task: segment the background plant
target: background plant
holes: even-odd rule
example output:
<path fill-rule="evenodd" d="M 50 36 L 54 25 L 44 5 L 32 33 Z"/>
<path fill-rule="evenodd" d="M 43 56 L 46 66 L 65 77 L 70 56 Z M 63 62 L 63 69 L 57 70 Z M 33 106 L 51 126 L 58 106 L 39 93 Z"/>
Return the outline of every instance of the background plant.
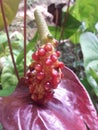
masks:
<path fill-rule="evenodd" d="M 87 33 L 82 34 L 80 38 L 80 42 L 83 54 L 84 60 L 84 65 L 87 79 L 89 83 L 92 87 L 92 93 L 96 93 L 95 94 L 98 98 L 98 52 L 97 54 L 98 46 L 98 39 L 95 34 L 90 32 L 85 32 Z"/>

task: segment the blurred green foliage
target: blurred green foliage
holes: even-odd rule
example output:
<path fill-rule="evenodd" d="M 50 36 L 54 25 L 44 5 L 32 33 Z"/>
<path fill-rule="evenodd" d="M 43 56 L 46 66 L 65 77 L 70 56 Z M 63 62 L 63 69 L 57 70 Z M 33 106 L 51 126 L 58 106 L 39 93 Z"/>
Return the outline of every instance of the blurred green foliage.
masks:
<path fill-rule="evenodd" d="M 14 18 L 17 12 L 18 6 L 20 2 L 20 0 L 2 0 L 3 5 L 4 9 L 5 17 L 8 25 L 9 24 L 10 24 Z M 4 28 L 4 24 L 2 16 L 1 7 L 0 10 L 0 30 L 2 30 Z"/>
<path fill-rule="evenodd" d="M 5 96 L 11 94 L 15 89 L 18 82 L 17 78 L 15 74 L 14 69 L 11 58 L 8 46 L 6 35 L 5 33 L 2 33 L 2 35 L 0 35 L 1 42 L 0 43 L 0 48 L 4 48 L 3 49 L 3 52 L 2 49 L 0 49 L 0 64 L 2 64 L 1 72 L 0 77 L 0 83 L 2 87 L 2 90 L 0 90 L 0 96 Z M 23 76 L 24 68 L 24 63 L 23 56 L 24 58 L 23 47 L 24 39 L 22 34 L 18 32 L 17 32 L 10 34 L 10 36 L 13 52 L 15 60 L 19 75 L 21 77 Z M 27 68 L 28 66 L 31 62 L 32 58 L 32 56 L 31 56 L 35 48 L 37 40 L 37 33 L 34 38 L 34 39 L 29 42 L 27 41 Z"/>
<path fill-rule="evenodd" d="M 80 38 L 80 43 L 82 50 L 84 62 L 85 71 L 86 73 L 87 79 L 89 83 L 92 87 L 94 92 L 95 92 L 95 93 L 98 98 L 98 39 L 95 34 L 90 32 L 85 32 L 87 33 L 83 33 Z"/>

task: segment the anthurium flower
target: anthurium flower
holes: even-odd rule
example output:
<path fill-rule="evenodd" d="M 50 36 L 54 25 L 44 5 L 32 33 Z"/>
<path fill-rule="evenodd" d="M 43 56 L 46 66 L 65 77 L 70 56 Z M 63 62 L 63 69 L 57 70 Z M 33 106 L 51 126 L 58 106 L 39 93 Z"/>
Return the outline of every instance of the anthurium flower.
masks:
<path fill-rule="evenodd" d="M 58 86 L 55 90 L 54 95 L 46 104 L 42 105 L 38 105 L 32 101 L 32 100 L 30 96 L 29 89 L 25 86 L 24 79 L 21 79 L 17 86 L 17 87 L 13 94 L 9 96 L 5 97 L 0 97 L 0 121 L 2 124 L 5 130 L 88 130 L 87 127 L 91 130 L 98 130 L 98 119 L 96 111 L 87 92 L 80 82 L 76 75 L 69 69 L 65 66 L 62 70 L 64 76 Z"/>

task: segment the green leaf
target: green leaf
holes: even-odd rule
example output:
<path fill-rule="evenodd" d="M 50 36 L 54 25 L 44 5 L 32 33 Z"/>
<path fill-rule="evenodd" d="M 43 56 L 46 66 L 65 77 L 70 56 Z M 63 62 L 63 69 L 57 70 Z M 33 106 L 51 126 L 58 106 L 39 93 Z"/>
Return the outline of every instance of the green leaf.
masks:
<path fill-rule="evenodd" d="M 50 31 L 53 36 L 54 37 L 58 40 L 59 40 L 61 31 L 61 28 L 59 27 L 54 26 L 50 26 L 48 27 Z"/>
<path fill-rule="evenodd" d="M 24 42 L 24 38 L 22 34 L 16 31 L 16 32 L 10 34 L 11 44 L 12 42 L 12 48 L 15 50 L 21 51 L 23 48 Z M 27 42 L 28 42 L 28 41 L 27 40 Z"/>
<path fill-rule="evenodd" d="M 36 33 L 34 37 L 27 45 L 26 49 L 26 53 L 27 53 L 32 50 L 33 51 L 35 49 L 36 45 L 38 38 L 37 40 L 38 36 L 38 33 Z M 24 50 L 21 50 L 20 54 L 18 55 L 16 60 L 16 64 L 20 64 L 22 61 L 24 57 Z"/>
<path fill-rule="evenodd" d="M 0 130 L 4 130 L 2 125 L 1 124 L 0 122 Z"/>
<path fill-rule="evenodd" d="M 93 68 L 89 68 L 89 71 L 92 76 L 95 80 L 97 82 L 98 85 L 98 74 L 93 70 Z M 97 69 L 98 69 L 98 66 L 97 66 Z M 98 64 L 97 64 L 98 65 Z"/>
<path fill-rule="evenodd" d="M 11 60 L 10 62 L 11 58 L 10 60 L 10 56 L 6 59 L 5 57 L 4 62 L 4 64 L 1 75 L 1 80 L 0 78 L 1 82 L 1 85 L 3 89 L 1 90 L 0 91 L 0 96 L 6 96 L 11 94 L 15 89 L 18 82 L 16 75 L 14 71 L 13 65 Z M 17 68 L 19 73 L 19 76 L 22 77 L 23 75 L 23 71 L 24 67 L 22 62 L 21 64 L 17 64 Z"/>
<path fill-rule="evenodd" d="M 14 55 L 18 55 L 21 51 L 22 49 L 23 51 L 23 47 L 24 39 L 22 34 L 18 32 L 13 32 L 15 33 L 10 33 L 10 38 L 13 51 Z M 0 56 L 3 57 L 1 56 L 6 56 L 10 55 L 10 53 L 7 40 L 6 33 L 0 33 Z"/>
<path fill-rule="evenodd" d="M 0 45 L 3 43 L 7 42 L 7 38 L 6 33 L 2 33 L 1 31 L 0 36 Z"/>
<path fill-rule="evenodd" d="M 64 32 L 64 37 L 67 38 L 68 38 L 74 34 L 78 29 L 81 24 L 82 23 L 70 14 L 68 14 L 66 20 L 67 21 L 63 24 Z M 64 11 L 63 14 L 63 18 L 64 18 L 66 14 Z"/>
<path fill-rule="evenodd" d="M 84 65 L 86 73 L 86 74 L 88 81 L 93 88 L 97 96 L 98 96 L 98 39 L 95 35 L 95 34 L 89 32 L 85 32 L 87 33 L 82 34 L 80 38 L 80 44 L 82 49 L 84 61 Z"/>
<path fill-rule="evenodd" d="M 95 12 L 98 10 L 98 1 L 95 2 L 94 0 L 76 0 L 75 4 L 74 5 L 70 10 L 70 13 L 77 19 L 82 22 L 85 22 L 86 24 L 86 28 L 87 28 L 92 31 L 96 30 L 95 29 L 95 25 L 98 21 L 98 13 Z"/>
<path fill-rule="evenodd" d="M 74 17 L 70 14 L 68 14 L 68 16 L 66 20 L 66 22 L 63 26 L 62 24 L 64 31 L 63 39 L 65 39 L 71 37 L 77 30 L 81 24 L 81 22 L 80 22 Z M 49 29 L 53 36 L 58 40 L 59 40 L 61 32 L 61 27 L 50 26 Z M 63 12 L 63 20 L 65 16 L 65 12 Z"/>
<path fill-rule="evenodd" d="M 6 55 L 4 54 L 8 51 L 6 51 L 7 44 L 7 40 L 6 33 L 0 33 L 0 57 Z"/>
<path fill-rule="evenodd" d="M 11 65 L 9 66 L 5 66 L 2 71 L 1 78 L 1 84 L 3 89 L 1 90 L 0 91 L 0 96 L 5 96 L 11 93 L 12 91 L 13 93 L 13 91 L 16 87 L 18 81 L 16 75 L 15 75 L 13 67 Z"/>
<path fill-rule="evenodd" d="M 84 33 L 83 33 L 80 38 L 80 42 L 82 49 L 84 57 L 84 62 L 86 67 L 90 62 L 91 64 L 91 60 L 92 61 L 98 60 L 98 39 L 95 35 L 95 34 L 88 32 Z"/>
<path fill-rule="evenodd" d="M 5 89 L 0 90 L 0 96 L 7 96 L 11 95 L 14 91 L 15 90 L 15 86 L 11 86 L 10 88 L 10 86 L 7 88 L 3 88 Z"/>
<path fill-rule="evenodd" d="M 17 11 L 20 0 L 2 0 L 4 6 L 4 10 L 7 23 L 8 24 L 10 24 L 15 16 Z M 3 19 L 2 18 L 1 7 L 0 10 L 0 29 L 1 31 L 4 27 Z"/>

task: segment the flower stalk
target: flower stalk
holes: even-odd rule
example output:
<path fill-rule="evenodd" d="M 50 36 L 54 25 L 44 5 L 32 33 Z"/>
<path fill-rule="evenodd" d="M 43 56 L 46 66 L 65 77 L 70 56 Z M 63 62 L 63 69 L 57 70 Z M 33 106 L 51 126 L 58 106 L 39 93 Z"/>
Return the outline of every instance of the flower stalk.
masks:
<path fill-rule="evenodd" d="M 69 13 L 69 9 L 71 1 L 72 0 L 69 0 L 67 6 L 67 10 L 65 14 L 64 21 L 62 24 L 60 37 L 59 40 L 60 41 L 63 37 L 65 28 L 64 25 L 66 25 Z"/>
<path fill-rule="evenodd" d="M 27 0 L 24 0 L 24 78 L 26 75 L 26 14 L 27 4 Z"/>

